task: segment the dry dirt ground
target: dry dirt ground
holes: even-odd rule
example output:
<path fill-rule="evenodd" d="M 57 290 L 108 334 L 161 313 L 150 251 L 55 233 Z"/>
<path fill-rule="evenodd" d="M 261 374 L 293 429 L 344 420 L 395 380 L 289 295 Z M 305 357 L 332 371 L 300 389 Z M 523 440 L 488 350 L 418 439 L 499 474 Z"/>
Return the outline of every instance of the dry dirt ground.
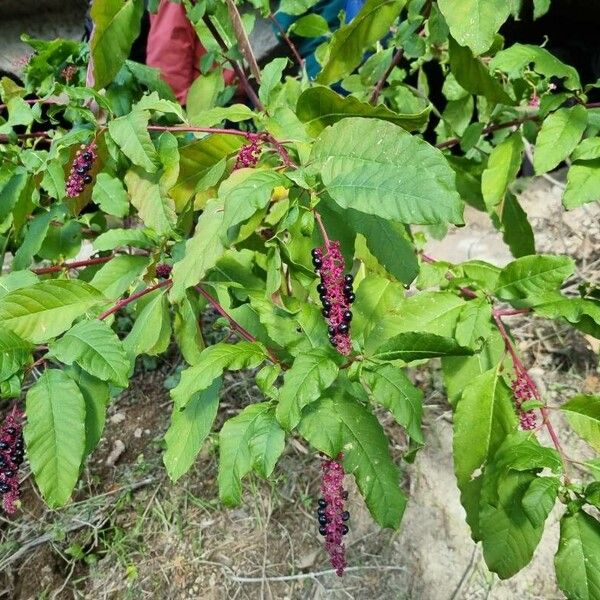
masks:
<path fill-rule="evenodd" d="M 428 445 L 405 471 L 404 485 L 411 495 L 401 532 L 381 531 L 371 520 L 358 494 L 350 490 L 351 531 L 347 537 L 349 570 L 342 580 L 331 574 L 313 514 L 319 479 L 319 464 L 301 443 L 291 444 L 276 470 L 277 481 L 272 484 L 255 478 L 246 481 L 243 507 L 224 511 L 217 499 L 214 438 L 206 445 L 190 474 L 175 487 L 168 481 L 161 466 L 161 438 L 167 426 L 170 410 L 169 396 L 163 382 L 175 373 L 179 359 L 175 352 L 156 365 L 143 365 L 130 389 L 113 402 L 103 441 L 82 475 L 82 483 L 72 504 L 56 512 L 44 507 L 27 477 L 23 511 L 15 520 L 0 524 L 0 599 L 162 599 L 391 600 L 525 600 L 562 598 L 556 587 L 552 565 L 558 535 L 557 514 L 552 515 L 532 563 L 513 579 L 504 583 L 486 570 L 479 547 L 471 541 L 452 473 L 450 412 L 436 369 L 413 374 L 426 393 L 425 429 Z M 532 371 L 554 407 L 577 390 L 600 393 L 595 342 L 558 323 L 512 319 L 511 324 Z M 566 214 L 560 206 L 560 188 L 544 179 L 531 183 L 521 197 L 536 231 L 539 250 L 570 254 L 577 259 L 580 276 L 598 283 L 600 258 L 599 208 L 591 205 Z M 469 212 L 467 228 L 452 230 L 445 241 L 432 243 L 428 251 L 437 258 L 457 261 L 479 257 L 502 265 L 511 257 L 484 217 Z M 258 392 L 247 377 L 229 378 L 223 392 L 221 418 L 256 400 Z M 391 436 L 394 456 L 399 460 L 406 440 L 383 412 L 381 418 Z M 568 455 L 575 459 L 589 455 L 561 426 Z"/>

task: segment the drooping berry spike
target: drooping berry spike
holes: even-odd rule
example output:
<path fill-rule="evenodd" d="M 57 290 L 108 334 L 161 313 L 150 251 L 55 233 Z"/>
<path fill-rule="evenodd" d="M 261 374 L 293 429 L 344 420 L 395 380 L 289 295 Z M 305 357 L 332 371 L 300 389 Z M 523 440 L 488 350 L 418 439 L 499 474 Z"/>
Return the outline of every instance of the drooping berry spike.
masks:
<path fill-rule="evenodd" d="M 259 134 L 254 134 L 250 133 L 246 135 L 249 143 L 241 147 L 238 153 L 234 167 L 234 171 L 243 168 L 255 167 L 260 157 L 261 152 L 260 143 L 263 137 Z"/>
<path fill-rule="evenodd" d="M 159 278 L 165 279 L 169 278 L 170 275 L 172 270 L 172 266 L 166 263 L 161 263 L 156 265 L 156 276 Z"/>
<path fill-rule="evenodd" d="M 355 298 L 352 286 L 353 278 L 351 274 L 344 274 L 344 262 L 338 241 L 328 241 L 323 248 L 316 248 L 312 250 L 312 261 L 316 271 L 321 276 L 321 283 L 316 287 L 323 306 L 322 313 L 327 320 L 329 336 L 331 342 L 341 354 L 348 355 L 351 351 L 350 325 L 352 318 L 350 307 Z"/>
<path fill-rule="evenodd" d="M 325 460 L 322 466 L 321 497 L 318 501 L 317 515 L 319 524 L 319 532 L 325 536 L 325 548 L 329 555 L 331 564 L 338 576 L 342 577 L 346 564 L 345 547 L 343 543 L 343 536 L 349 531 L 346 523 L 350 517 L 349 511 L 344 510 L 344 502 L 348 496 L 347 491 L 343 490 L 344 471 L 341 464 L 342 454 L 336 460 Z"/>
<path fill-rule="evenodd" d="M 83 192 L 85 186 L 92 182 L 92 177 L 89 173 L 97 157 L 96 150 L 96 143 L 93 142 L 88 145 L 82 145 L 77 152 L 71 167 L 70 173 L 66 185 L 66 195 L 71 198 L 76 197 Z"/>
<path fill-rule="evenodd" d="M 532 391 L 526 377 L 523 373 L 518 372 L 517 377 L 513 380 L 511 385 L 513 393 L 514 401 L 520 421 L 520 425 L 523 430 L 531 430 L 537 427 L 536 417 L 533 410 L 523 411 L 521 408 L 522 404 L 527 401 L 534 398 Z"/>
<path fill-rule="evenodd" d="M 8 514 L 14 514 L 17 509 L 17 503 L 20 493 L 18 474 L 19 467 L 23 460 L 24 452 L 21 420 L 24 414 L 15 407 L 0 426 L 0 494 L 4 511 Z"/>

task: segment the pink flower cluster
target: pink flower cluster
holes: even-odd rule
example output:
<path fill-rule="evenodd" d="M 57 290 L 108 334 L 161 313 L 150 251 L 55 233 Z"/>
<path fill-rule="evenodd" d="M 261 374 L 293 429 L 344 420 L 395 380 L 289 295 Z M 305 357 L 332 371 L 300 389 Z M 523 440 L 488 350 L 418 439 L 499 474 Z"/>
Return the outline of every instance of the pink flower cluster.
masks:
<path fill-rule="evenodd" d="M 536 421 L 536 417 L 533 410 L 525 411 L 521 410 L 521 405 L 525 402 L 533 398 L 533 395 L 526 375 L 519 372 L 511 385 L 513 393 L 515 406 L 519 415 L 520 425 L 523 430 L 530 430 L 535 429 L 537 425 Z"/>
<path fill-rule="evenodd" d="M 68 180 L 66 186 L 66 195 L 71 198 L 76 197 L 83 192 L 85 186 L 92 182 L 92 177 L 89 172 L 92 168 L 93 164 L 97 157 L 96 152 L 96 144 L 93 142 L 86 146 L 83 144 L 77 152 L 74 160 L 72 164 Z"/>
<path fill-rule="evenodd" d="M 161 278 L 165 279 L 169 278 L 172 270 L 172 266 L 168 264 L 164 263 L 161 263 L 156 265 L 156 277 Z"/>
<path fill-rule="evenodd" d="M 64 67 L 61 71 L 61 75 L 68 84 L 72 79 L 73 79 L 77 72 L 77 68 L 75 65 L 69 64 Z"/>
<path fill-rule="evenodd" d="M 349 494 L 343 489 L 344 471 L 340 462 L 343 458 L 341 454 L 337 460 L 325 460 L 322 466 L 321 497 L 319 500 L 317 513 L 320 525 L 319 532 L 325 536 L 325 547 L 330 557 L 330 562 L 338 576 L 342 576 L 346 566 L 345 547 L 343 543 L 343 536 L 349 531 L 346 522 L 350 517 L 349 512 L 344 510 L 344 502 Z"/>
<path fill-rule="evenodd" d="M 259 134 L 248 133 L 247 136 L 249 143 L 241 147 L 238 153 L 234 167 L 234 171 L 243 168 L 255 167 L 260 157 L 261 151 L 260 144 L 262 140 L 262 136 Z"/>
<path fill-rule="evenodd" d="M 18 474 L 19 466 L 23 462 L 24 452 L 21 421 L 23 414 L 15 407 L 0 426 L 0 493 L 4 510 L 8 514 L 14 514 L 17 509 L 17 503 L 20 493 Z"/>
<path fill-rule="evenodd" d="M 353 275 L 344 273 L 344 261 L 340 249 L 339 241 L 328 242 L 323 248 L 316 248 L 312 250 L 312 261 L 316 271 L 320 275 L 321 281 L 317 287 L 323 307 L 322 314 L 327 319 L 329 336 L 331 342 L 341 354 L 347 355 L 351 352 L 350 323 L 352 319 L 351 305 L 355 299 L 355 295 L 353 291 Z"/>

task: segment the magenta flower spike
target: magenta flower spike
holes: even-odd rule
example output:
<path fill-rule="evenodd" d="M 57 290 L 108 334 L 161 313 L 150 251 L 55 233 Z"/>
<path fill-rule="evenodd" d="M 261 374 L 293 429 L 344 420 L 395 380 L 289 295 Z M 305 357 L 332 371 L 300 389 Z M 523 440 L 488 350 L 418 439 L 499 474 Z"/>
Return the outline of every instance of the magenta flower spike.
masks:
<path fill-rule="evenodd" d="M 14 514 L 17 509 L 17 502 L 20 495 L 20 488 L 18 476 L 19 467 L 23 460 L 24 452 L 21 421 L 23 413 L 14 407 L 12 411 L 5 419 L 0 428 L 0 493 L 4 510 L 8 514 Z"/>
<path fill-rule="evenodd" d="M 74 160 L 72 164 L 68 179 L 66 185 L 66 193 L 67 197 L 72 198 L 79 196 L 83 191 L 86 185 L 92 182 L 92 177 L 89 173 L 97 157 L 96 150 L 96 143 L 93 142 L 86 146 L 84 144 L 77 152 Z"/>
<path fill-rule="evenodd" d="M 320 526 L 319 531 L 325 538 L 325 547 L 330 559 L 330 563 L 336 571 L 337 575 L 341 577 L 347 565 L 343 537 L 348 531 L 347 522 L 350 516 L 348 511 L 344 510 L 344 503 L 347 498 L 347 491 L 343 489 L 344 471 L 341 463 L 342 455 L 336 460 L 324 460 L 322 467 L 321 496 L 318 502 L 319 507 L 317 513 Z"/>
<path fill-rule="evenodd" d="M 259 144 L 262 138 L 259 134 L 254 134 L 250 133 L 246 135 L 249 143 L 241 147 L 238 153 L 234 167 L 234 171 L 239 169 L 255 167 L 260 157 L 261 149 Z"/>
<path fill-rule="evenodd" d="M 536 417 L 533 410 L 524 411 L 520 408 L 524 402 L 533 398 L 533 395 L 525 374 L 519 372 L 511 385 L 513 393 L 514 401 L 520 420 L 520 425 L 523 430 L 531 430 L 537 427 Z"/>
<path fill-rule="evenodd" d="M 344 261 L 340 249 L 339 241 L 327 242 L 323 248 L 315 248 L 312 252 L 313 262 L 316 272 L 321 276 L 321 282 L 317 287 L 323 307 L 322 314 L 327 319 L 330 341 L 342 355 L 347 355 L 351 352 L 350 323 L 352 319 L 350 308 L 355 299 L 352 285 L 354 277 L 350 274 L 344 274 Z"/>

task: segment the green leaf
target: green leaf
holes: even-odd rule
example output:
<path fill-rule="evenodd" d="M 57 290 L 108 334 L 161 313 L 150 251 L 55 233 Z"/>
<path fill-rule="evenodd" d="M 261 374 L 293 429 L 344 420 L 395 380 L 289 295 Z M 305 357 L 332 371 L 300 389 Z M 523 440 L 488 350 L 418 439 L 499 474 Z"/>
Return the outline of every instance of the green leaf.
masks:
<path fill-rule="evenodd" d="M 509 433 L 515 429 L 517 420 L 512 402 L 511 391 L 499 374 L 499 367 L 496 366 L 475 378 L 465 387 L 455 410 L 453 445 L 454 467 L 459 487 L 466 485 L 472 478 L 474 473 L 489 461 Z"/>
<path fill-rule="evenodd" d="M 570 424 L 577 434 L 585 440 L 595 449 L 600 452 L 600 396 L 578 394 L 561 406 L 561 410 L 565 413 Z"/>
<path fill-rule="evenodd" d="M 389 364 L 366 364 L 362 371 L 364 380 L 371 391 L 373 400 L 388 409 L 392 414 L 398 424 L 405 428 L 409 436 L 418 444 L 423 444 L 424 440 L 421 427 L 423 392 L 414 386 L 402 370 Z"/>
<path fill-rule="evenodd" d="M 223 92 L 225 84 L 220 68 L 210 72 L 200 74 L 193 82 L 188 91 L 186 101 L 186 108 L 189 122 L 193 124 L 197 123 L 199 117 L 203 112 L 214 108 L 217 103 L 219 95 Z"/>
<path fill-rule="evenodd" d="M 490 62 L 490 69 L 505 71 L 511 78 L 516 79 L 520 77 L 533 66 L 533 71 L 549 78 L 553 76 L 560 78 L 565 78 L 564 85 L 570 90 L 580 89 L 581 85 L 577 71 L 572 67 L 564 64 L 543 47 L 517 43 L 508 48 L 497 53 Z"/>
<path fill-rule="evenodd" d="M 42 343 L 62 333 L 69 328 L 74 320 L 91 308 L 105 300 L 97 290 L 88 284 L 78 280 L 46 280 L 27 288 L 18 289 L 10 292 L 0 299 L 0 321 L 4 327 L 8 328 L 22 338 L 35 343 Z"/>
<path fill-rule="evenodd" d="M 118 179 L 106 173 L 99 173 L 96 178 L 92 191 L 92 199 L 104 212 L 121 218 L 127 216 L 129 209 L 129 199 L 121 181 Z"/>
<path fill-rule="evenodd" d="M 238 370 L 258 367 L 267 357 L 267 353 L 261 343 L 242 341 L 236 344 L 221 343 L 208 347 L 201 353 L 199 361 L 194 365 L 182 371 L 180 383 L 170 392 L 176 407 L 180 409 L 186 406 L 194 394 L 208 388 L 217 377 L 221 376 L 225 369 Z"/>
<path fill-rule="evenodd" d="M 535 313 L 545 317 L 554 319 L 563 318 L 573 325 L 578 329 L 595 337 L 600 338 L 600 303 L 596 301 L 583 298 L 568 298 L 551 294 L 547 301 L 541 302 L 534 307 Z"/>
<path fill-rule="evenodd" d="M 318 348 L 306 353 L 298 355 L 290 369 L 285 372 L 283 384 L 279 392 L 279 401 L 276 411 L 277 419 L 284 429 L 291 430 L 297 426 L 300 420 L 302 409 L 309 404 L 319 399 L 324 391 L 333 383 L 337 376 L 339 370 L 336 364 L 331 358 L 330 352 L 325 349 Z"/>
<path fill-rule="evenodd" d="M 304 13 L 318 2 L 318 0 L 282 0 L 279 6 L 279 12 L 289 15 L 301 15 Z"/>
<path fill-rule="evenodd" d="M 5 381 L 18 372 L 30 359 L 32 351 L 32 346 L 27 342 L 8 329 L 0 328 L 0 381 Z"/>
<path fill-rule="evenodd" d="M 577 163 L 572 165 L 569 169 L 567 175 L 567 182 L 563 198 L 563 205 L 567 210 L 572 209 L 587 203 L 596 201 L 600 199 L 600 192 L 598 191 L 600 187 L 600 158 L 583 163 Z"/>
<path fill-rule="evenodd" d="M 538 134 L 535 147 L 534 164 L 535 173 L 539 175 L 554 169 L 573 152 L 580 140 L 587 125 L 587 109 L 580 104 L 569 108 L 561 108 L 546 117 Z"/>
<path fill-rule="evenodd" d="M 364 51 L 384 37 L 406 3 L 406 0 L 366 0 L 358 13 L 349 24 L 343 25 L 334 33 L 326 51 L 326 56 L 322 62 L 323 68 L 316 80 L 320 83 L 327 85 L 335 82 L 350 74 L 362 62 Z"/>
<path fill-rule="evenodd" d="M 300 434 L 314 447 L 334 458 L 343 453 L 343 465 L 346 473 L 354 475 L 358 486 L 375 521 L 382 527 L 398 528 L 406 505 L 406 499 L 399 486 L 399 471 L 389 454 L 388 440 L 381 426 L 373 414 L 363 405 L 340 390 L 332 399 L 326 398 L 311 404 L 304 410 L 299 428 Z"/>
<path fill-rule="evenodd" d="M 91 15 L 94 22 L 94 28 L 90 43 L 91 62 L 93 67 L 94 86 L 97 90 L 106 87 L 115 77 L 129 56 L 132 45 L 140 33 L 140 23 L 144 9 L 144 0 L 94 0 L 92 4 Z"/>
<path fill-rule="evenodd" d="M 507 193 L 502 205 L 501 222 L 502 232 L 504 241 L 509 247 L 512 254 L 515 258 L 535 254 L 535 241 L 533 231 L 525 213 L 515 195 L 511 193 Z"/>
<path fill-rule="evenodd" d="M 111 137 L 125 155 L 133 164 L 138 166 L 150 173 L 156 172 L 158 167 L 158 155 L 156 149 L 153 144 L 147 129 L 150 112 L 146 111 L 133 111 L 122 117 L 109 121 L 108 128 Z"/>
<path fill-rule="evenodd" d="M 263 67 L 261 75 L 261 83 L 258 92 L 259 99 L 263 104 L 268 107 L 272 99 L 273 93 L 276 88 L 280 83 L 282 77 L 283 71 L 288 63 L 288 59 L 284 57 L 280 57 L 274 59 Z"/>
<path fill-rule="evenodd" d="M 404 130 L 392 124 L 383 121 L 360 118 L 347 118 L 326 129 L 316 141 L 311 156 L 313 172 L 320 174 L 329 195 L 343 208 L 350 208 L 386 219 L 415 224 L 430 224 L 443 222 L 462 223 L 462 202 L 455 188 L 455 176 L 441 152 L 421 139 L 412 136 Z"/>
<path fill-rule="evenodd" d="M 165 435 L 165 441 L 166 449 L 163 455 L 163 461 L 171 479 L 174 483 L 189 470 L 201 449 L 204 441 L 210 432 L 216 416 L 219 404 L 219 393 L 222 382 L 221 378 L 217 378 L 207 389 L 194 394 L 183 410 L 174 407 L 169 428 Z"/>
<path fill-rule="evenodd" d="M 27 393 L 26 402 L 27 420 L 23 431 L 27 449 L 27 456 L 37 484 L 46 502 L 53 507 L 64 505 L 69 499 L 77 481 L 86 443 L 85 430 L 85 404 L 84 399 L 76 383 L 64 372 L 54 369 L 47 369 Z"/>
<path fill-rule="evenodd" d="M 497 32 L 510 15 L 510 4 L 505 0 L 439 0 L 438 6 L 445 19 L 453 38 L 457 40 L 462 46 L 467 46 L 476 54 L 482 54 L 491 47 Z"/>
<path fill-rule="evenodd" d="M 559 547 L 555 557 L 556 576 L 559 587 L 569 599 L 580 600 L 598 600 L 600 596 L 600 523 L 590 515 L 581 510 L 574 514 L 565 514 L 561 520 Z"/>
<path fill-rule="evenodd" d="M 184 359 L 191 365 L 195 365 L 200 361 L 205 345 L 199 323 L 200 317 L 197 305 L 188 293 L 175 307 L 175 311 L 173 325 L 174 334 Z"/>
<path fill-rule="evenodd" d="M 139 216 L 147 227 L 151 228 L 159 235 L 172 235 L 177 219 L 174 201 L 163 193 L 156 177 L 139 168 L 132 168 L 126 174 L 124 180 L 133 205 L 137 209 Z"/>
<path fill-rule="evenodd" d="M 458 343 L 464 346 L 475 348 L 478 346 L 482 339 L 486 339 L 489 335 L 491 330 L 492 306 L 486 298 L 476 298 L 468 302 L 463 306 L 456 324 L 455 338 Z"/>
<path fill-rule="evenodd" d="M 492 75 L 488 69 L 479 58 L 475 57 L 469 48 L 460 45 L 451 37 L 449 42 L 450 56 L 450 67 L 452 73 L 461 87 L 473 94 L 483 96 L 493 104 L 502 104 L 511 105 L 515 103 L 505 91 L 502 86 Z"/>
<path fill-rule="evenodd" d="M 189 238 L 186 243 L 184 258 L 174 264 L 172 274 L 173 284 L 170 294 L 172 301 L 180 301 L 183 297 L 186 289 L 197 284 L 202 279 L 209 269 L 213 268 L 225 251 L 224 247 L 220 239 L 220 233 L 223 221 L 223 204 L 217 200 L 208 203 L 206 208 L 199 218 L 196 227 L 193 237 Z"/>
<path fill-rule="evenodd" d="M 50 354 L 62 362 L 69 365 L 76 363 L 83 369 L 95 377 L 103 381 L 109 381 L 120 387 L 127 387 L 129 382 L 128 373 L 129 375 L 130 364 L 121 342 L 112 329 L 105 322 L 97 320 L 86 320 L 78 323 L 65 333 L 63 337 L 49 345 Z"/>
<path fill-rule="evenodd" d="M 57 218 L 61 212 L 57 207 L 55 209 L 41 213 L 35 216 L 28 225 L 23 241 L 16 251 L 12 265 L 13 270 L 19 270 L 29 268 L 34 257 L 39 251 L 48 233 L 48 230 L 53 219 Z"/>
<path fill-rule="evenodd" d="M 320 37 L 329 34 L 329 25 L 326 19 L 319 14 L 311 13 L 300 18 L 291 25 L 289 29 L 289 33 L 293 33 L 298 36 L 311 38 Z"/>
<path fill-rule="evenodd" d="M 146 296 L 147 302 L 138 315 L 131 331 L 124 341 L 124 349 L 132 359 L 140 354 L 157 355 L 165 352 L 169 345 L 171 336 L 171 322 L 167 297 L 164 290 L 158 290 Z"/>
<path fill-rule="evenodd" d="M 397 335 L 386 342 L 375 351 L 372 357 L 377 360 L 389 361 L 400 360 L 408 362 L 442 356 L 472 355 L 474 350 L 459 345 L 453 338 L 428 333 L 416 332 L 405 332 Z"/>
<path fill-rule="evenodd" d="M 584 138 L 576 147 L 571 156 L 571 160 L 575 161 L 582 160 L 592 160 L 600 158 L 600 137 Z"/>
<path fill-rule="evenodd" d="M 253 119 L 255 115 L 251 108 L 243 104 L 233 104 L 226 107 L 215 107 L 208 110 L 204 110 L 194 115 L 190 120 L 195 125 L 206 127 L 212 127 L 226 120 L 233 122 L 239 122 Z"/>
<path fill-rule="evenodd" d="M 551 0 L 533 0 L 534 8 L 534 12 L 533 16 L 534 20 L 539 18 L 543 16 L 548 12 L 550 8 Z"/>
<path fill-rule="evenodd" d="M 104 295 L 108 300 L 116 300 L 122 297 L 125 292 L 133 285 L 137 282 L 149 264 L 149 257 L 136 255 L 117 255 L 99 269 L 89 283 Z"/>
<path fill-rule="evenodd" d="M 112 250 L 121 246 L 132 246 L 137 248 L 150 249 L 154 248 L 158 243 L 150 237 L 148 232 L 141 229 L 112 229 L 103 233 L 94 240 L 93 245 L 96 251 L 102 251 Z"/>
<path fill-rule="evenodd" d="M 219 496 L 223 503 L 229 506 L 238 505 L 241 500 L 241 480 L 251 469 L 263 477 L 269 477 L 273 471 L 279 457 L 283 451 L 285 443 L 285 434 L 275 418 L 275 411 L 269 402 L 250 404 L 236 416 L 225 422 L 219 434 L 219 470 L 218 474 Z"/>
<path fill-rule="evenodd" d="M 306 89 L 299 97 L 296 109 L 298 118 L 306 125 L 308 131 L 315 136 L 328 126 L 348 117 L 361 117 L 377 119 L 391 122 L 409 131 L 418 130 L 426 123 L 431 109 L 429 105 L 424 108 L 419 112 L 411 114 L 394 112 L 382 104 L 375 106 L 361 101 L 353 96 L 342 96 L 327 87 L 321 86 L 315 86 Z"/>
<path fill-rule="evenodd" d="M 513 182 L 520 168 L 522 159 L 523 149 L 523 143 L 519 131 L 506 139 L 493 149 L 488 160 L 487 166 L 482 175 L 482 192 L 486 207 L 490 210 L 503 200 L 510 184 Z"/>
<path fill-rule="evenodd" d="M 29 177 L 29 175 L 23 167 L 15 167 L 7 181 L 0 185 L 0 221 L 2 221 L 10 214 L 26 187 Z"/>
<path fill-rule="evenodd" d="M 560 484 L 560 480 L 555 477 L 538 477 L 532 481 L 522 499 L 522 506 L 527 516 L 533 525 L 537 527 L 543 525 L 555 504 Z"/>
<path fill-rule="evenodd" d="M 13 271 L 0 277 L 0 298 L 2 298 L 11 291 L 32 286 L 39 281 L 38 277 L 35 274 L 28 270 L 24 270 L 22 271 Z"/>
<path fill-rule="evenodd" d="M 565 279 L 573 273 L 575 266 L 573 260 L 565 256 L 537 255 L 522 257 L 508 264 L 500 273 L 495 291 L 496 296 L 505 300 L 518 300 L 522 299 L 532 303 L 545 294 L 555 291 L 560 288 Z"/>

